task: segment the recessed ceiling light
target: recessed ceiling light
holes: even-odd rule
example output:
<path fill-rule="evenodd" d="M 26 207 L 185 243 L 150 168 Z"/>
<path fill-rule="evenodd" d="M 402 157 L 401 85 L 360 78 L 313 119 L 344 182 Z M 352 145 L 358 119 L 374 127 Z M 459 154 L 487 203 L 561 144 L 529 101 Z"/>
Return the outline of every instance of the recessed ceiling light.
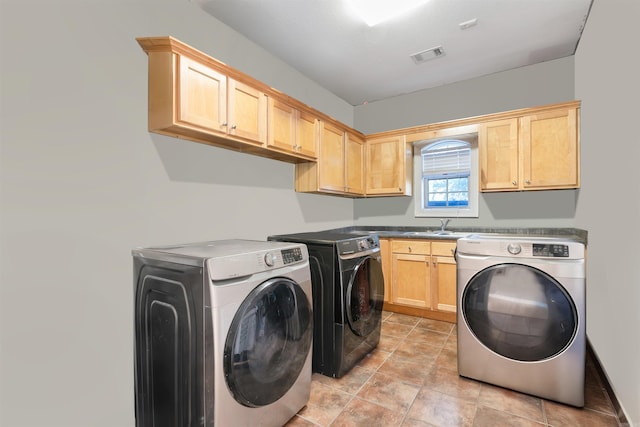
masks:
<path fill-rule="evenodd" d="M 429 0 L 346 0 L 347 3 L 355 13 L 371 27 L 388 20 L 417 7 Z"/>
<path fill-rule="evenodd" d="M 410 55 L 410 56 L 416 64 L 419 64 L 429 60 L 437 58 L 446 55 L 442 47 L 443 46 L 438 46 Z"/>

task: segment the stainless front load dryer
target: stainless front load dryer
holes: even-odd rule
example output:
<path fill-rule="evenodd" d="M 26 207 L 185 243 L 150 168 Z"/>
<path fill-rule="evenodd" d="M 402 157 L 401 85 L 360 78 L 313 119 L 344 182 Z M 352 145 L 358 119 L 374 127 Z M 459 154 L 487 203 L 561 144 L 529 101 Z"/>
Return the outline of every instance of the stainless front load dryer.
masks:
<path fill-rule="evenodd" d="M 559 238 L 472 235 L 457 241 L 457 303 L 458 370 L 460 375 L 529 394 L 579 407 L 584 406 L 584 382 L 586 347 L 585 310 L 585 252 L 583 243 Z"/>
<path fill-rule="evenodd" d="M 306 404 L 310 396 L 312 331 L 312 292 L 307 248 L 301 244 L 239 240 L 226 240 L 194 244 L 134 250 L 135 325 L 135 383 L 136 427 L 282 426 Z"/>

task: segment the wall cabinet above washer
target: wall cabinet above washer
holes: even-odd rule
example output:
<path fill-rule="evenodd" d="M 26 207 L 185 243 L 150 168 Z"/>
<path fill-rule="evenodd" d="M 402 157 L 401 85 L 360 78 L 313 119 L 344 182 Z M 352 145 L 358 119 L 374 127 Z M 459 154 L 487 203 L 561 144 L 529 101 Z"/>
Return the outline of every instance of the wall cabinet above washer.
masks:
<path fill-rule="evenodd" d="M 137 38 L 139 43 L 148 56 L 148 131 L 294 163 L 315 159 L 315 141 L 306 138 L 298 139 L 300 135 L 314 136 L 315 119 L 310 117 L 303 104 L 289 98 L 272 88 L 234 69 L 171 37 Z M 270 98 L 275 109 L 275 100 L 287 100 L 291 105 L 294 122 L 293 140 L 289 141 L 279 140 L 287 131 L 280 128 L 283 123 L 280 115 L 269 122 L 269 102 Z"/>
<path fill-rule="evenodd" d="M 307 158 L 310 160 L 315 160 L 317 156 L 317 150 L 319 138 L 319 121 L 317 117 L 307 112 L 297 109 L 289 104 L 271 97 L 269 100 L 269 107 L 268 111 L 269 123 L 268 147 L 277 150 Z"/>
<path fill-rule="evenodd" d="M 296 165 L 296 176 L 295 187 L 298 192 L 324 193 L 354 197 L 360 197 L 364 195 L 363 175 L 364 149 L 364 138 L 346 129 L 323 120 L 320 124 L 320 134 L 318 158 L 316 162 L 301 163 Z"/>

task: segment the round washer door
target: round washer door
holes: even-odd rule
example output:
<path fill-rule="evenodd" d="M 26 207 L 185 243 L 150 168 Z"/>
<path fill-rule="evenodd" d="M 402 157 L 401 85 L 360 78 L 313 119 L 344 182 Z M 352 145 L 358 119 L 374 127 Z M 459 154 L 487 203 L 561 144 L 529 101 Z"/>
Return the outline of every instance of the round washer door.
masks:
<path fill-rule="evenodd" d="M 462 296 L 461 308 L 466 324 L 481 343 L 496 353 L 508 358 L 520 361 L 537 361 L 550 358 L 562 352 L 572 341 L 576 333 L 578 324 L 577 311 L 574 302 L 559 282 L 544 272 L 533 267 L 519 264 L 505 263 L 495 265 L 481 271 L 474 276 L 465 287 Z"/>
<path fill-rule="evenodd" d="M 231 324 L 224 347 L 224 373 L 229 389 L 237 401 L 247 407 L 258 407 L 270 404 L 281 398 L 291 387 L 299 377 L 311 348 L 312 338 L 312 310 L 309 300 L 300 286 L 293 281 L 285 278 L 273 278 L 256 287 L 241 304 Z"/>
<path fill-rule="evenodd" d="M 367 336 L 377 327 L 381 319 L 381 315 L 384 298 L 384 281 L 381 263 L 376 258 L 370 257 L 365 257 L 355 268 L 348 285 L 346 292 L 347 320 L 351 329 L 359 336 Z"/>

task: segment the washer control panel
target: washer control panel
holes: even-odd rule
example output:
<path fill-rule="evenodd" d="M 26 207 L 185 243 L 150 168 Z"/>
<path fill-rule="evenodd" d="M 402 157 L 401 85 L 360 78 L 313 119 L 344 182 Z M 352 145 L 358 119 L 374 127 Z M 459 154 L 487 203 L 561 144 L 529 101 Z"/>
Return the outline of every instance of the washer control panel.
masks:
<path fill-rule="evenodd" d="M 569 246 L 564 244 L 541 244 L 535 243 L 534 242 L 532 256 L 553 257 L 569 257 Z"/>
<path fill-rule="evenodd" d="M 338 255 L 341 257 L 346 259 L 365 255 L 379 251 L 379 239 L 377 235 L 372 235 L 370 236 L 354 238 L 337 242 Z"/>
<path fill-rule="evenodd" d="M 297 262 L 303 260 L 303 256 L 301 248 L 296 247 L 289 249 L 285 249 L 281 251 L 283 261 L 285 265 Z"/>

